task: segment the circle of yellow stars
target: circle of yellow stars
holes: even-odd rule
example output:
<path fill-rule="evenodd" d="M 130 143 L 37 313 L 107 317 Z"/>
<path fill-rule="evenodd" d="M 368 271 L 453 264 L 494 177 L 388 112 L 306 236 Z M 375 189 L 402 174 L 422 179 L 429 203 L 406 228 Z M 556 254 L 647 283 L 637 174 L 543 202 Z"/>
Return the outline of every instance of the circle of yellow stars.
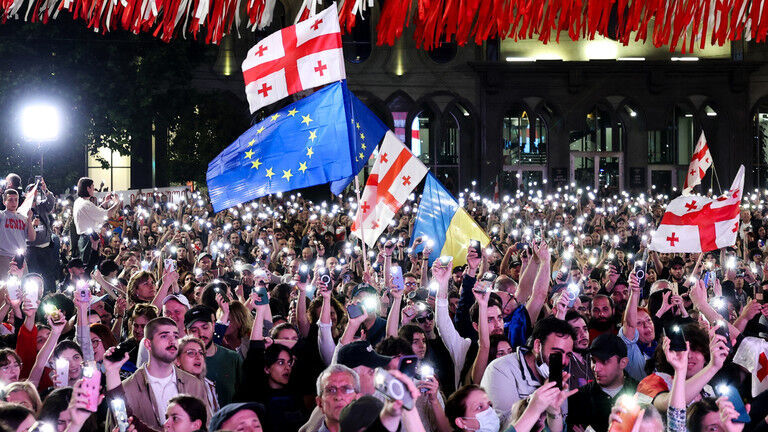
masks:
<path fill-rule="evenodd" d="M 308 139 L 310 143 L 306 147 L 306 155 L 307 160 L 299 162 L 298 172 L 305 174 L 308 169 L 309 160 L 314 155 L 313 146 L 317 137 L 317 129 L 309 131 Z M 255 144 L 256 140 L 252 139 L 248 144 L 244 157 L 251 165 L 251 169 L 259 170 L 263 163 L 259 158 L 253 159 L 255 152 L 250 148 Z M 292 169 L 282 170 L 282 176 L 279 177 L 288 181 L 295 176 Z M 309 126 L 314 121 L 309 113 L 306 115 L 299 115 L 302 119 L 300 123 Z M 273 176 L 275 176 L 274 167 L 268 167 L 263 174 L 271 181 Z M 289 117 L 296 117 L 299 111 L 294 108 L 284 114 Z M 283 114 L 278 112 L 268 118 L 273 122 L 277 121 Z M 262 133 L 267 129 L 262 125 L 256 131 L 257 135 Z"/>

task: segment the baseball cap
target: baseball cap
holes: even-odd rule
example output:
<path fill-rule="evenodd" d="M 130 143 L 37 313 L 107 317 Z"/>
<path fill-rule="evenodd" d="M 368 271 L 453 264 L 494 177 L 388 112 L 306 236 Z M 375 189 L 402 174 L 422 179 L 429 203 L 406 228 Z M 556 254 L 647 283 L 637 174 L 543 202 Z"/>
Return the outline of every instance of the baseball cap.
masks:
<path fill-rule="evenodd" d="M 393 357 L 383 356 L 375 352 L 372 346 L 366 341 L 356 341 L 340 347 L 337 357 L 337 363 L 352 368 L 359 366 L 365 366 L 371 368 L 386 367 Z"/>
<path fill-rule="evenodd" d="M 188 300 L 184 295 L 180 294 L 168 294 L 162 301 L 162 305 L 165 305 L 168 301 L 172 300 L 176 300 L 177 301 L 183 305 L 189 310 L 191 306 L 190 305 Z"/>
<path fill-rule="evenodd" d="M 627 349 L 626 344 L 617 336 L 609 333 L 598 335 L 595 339 L 594 339 L 589 349 L 590 354 L 600 360 L 605 361 L 614 356 L 621 358 L 627 357 Z"/>
<path fill-rule="evenodd" d="M 185 328 L 187 328 L 194 323 L 198 321 L 213 322 L 213 317 L 214 311 L 207 306 L 203 305 L 197 305 L 186 312 L 184 316 L 184 320 Z"/>
<path fill-rule="evenodd" d="M 85 266 L 81 258 L 75 258 L 70 260 L 67 264 L 68 269 L 77 267 L 78 268 L 84 268 Z"/>
<path fill-rule="evenodd" d="M 343 408 L 339 416 L 340 432 L 356 432 L 368 428 L 376 420 L 384 406 L 383 402 L 375 397 L 370 395 L 365 395 L 353 401 Z"/>
<path fill-rule="evenodd" d="M 510 267 L 514 267 L 521 266 L 522 264 L 521 260 L 519 258 L 513 257 L 515 258 L 512 258 L 509 265 Z"/>
<path fill-rule="evenodd" d="M 379 295 L 375 288 L 370 285 L 362 283 L 355 287 L 351 294 L 351 298 L 355 298 L 358 295 L 362 293 L 366 293 L 375 295 Z"/>
<path fill-rule="evenodd" d="M 198 256 L 197 260 L 198 262 L 200 261 L 205 257 L 207 257 L 213 260 L 213 256 L 209 253 L 207 252 L 205 252 Z"/>
<path fill-rule="evenodd" d="M 253 274 L 255 269 L 254 270 L 254 265 L 245 263 L 240 266 L 240 272 L 242 273 L 247 271 Z"/>
<path fill-rule="evenodd" d="M 223 407 L 213 414 L 210 421 L 208 430 L 213 431 L 220 430 L 223 423 L 240 411 L 245 410 L 252 410 L 258 417 L 263 426 L 265 423 L 265 410 L 262 404 L 255 402 L 246 402 L 244 403 L 232 403 Z"/>

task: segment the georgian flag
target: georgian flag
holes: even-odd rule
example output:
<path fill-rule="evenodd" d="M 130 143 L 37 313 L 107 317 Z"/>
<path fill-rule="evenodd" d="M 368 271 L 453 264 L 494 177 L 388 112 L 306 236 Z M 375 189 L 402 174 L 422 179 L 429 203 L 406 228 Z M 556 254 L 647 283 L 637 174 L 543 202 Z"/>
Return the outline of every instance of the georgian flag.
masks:
<path fill-rule="evenodd" d="M 768 389 L 768 343 L 761 338 L 753 337 L 745 337 L 739 345 L 739 347 L 733 358 L 734 363 L 741 366 L 751 374 L 752 378 L 752 384 L 751 386 L 752 396 L 755 397 Z"/>
<path fill-rule="evenodd" d="M 266 105 L 273 103 L 295 93 L 318 86 L 345 79 L 345 72 L 341 36 L 335 2 L 322 12 L 305 20 L 267 36 L 250 49 L 242 65 L 246 92 L 251 114 Z"/>
<path fill-rule="evenodd" d="M 696 195 L 683 195 L 676 198 L 669 203 L 659 226 L 652 236 L 650 249 L 664 253 L 705 252 L 734 245 L 739 230 L 740 204 L 743 192 L 744 174 L 743 164 L 739 170 L 730 189 L 720 196 L 714 199 Z"/>
<path fill-rule="evenodd" d="M 686 179 L 684 184 L 683 195 L 689 195 L 694 186 L 701 184 L 702 181 L 708 169 L 712 164 L 712 160 L 705 136 L 702 130 L 700 137 L 694 150 L 689 166 Z"/>
<path fill-rule="evenodd" d="M 387 131 L 361 197 L 361 201 L 358 205 L 357 213 L 352 228 L 352 234 L 361 239 L 371 248 L 378 238 L 415 188 L 427 174 L 428 168 L 399 141 L 392 131 Z"/>

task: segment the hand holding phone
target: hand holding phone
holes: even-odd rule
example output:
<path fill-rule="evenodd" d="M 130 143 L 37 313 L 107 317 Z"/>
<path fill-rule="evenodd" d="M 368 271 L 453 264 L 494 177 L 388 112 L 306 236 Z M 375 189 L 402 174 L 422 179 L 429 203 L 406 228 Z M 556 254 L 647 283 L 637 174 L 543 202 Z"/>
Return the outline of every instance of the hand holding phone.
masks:
<path fill-rule="evenodd" d="M 727 384 L 721 384 L 715 387 L 716 394 L 721 397 L 727 397 L 729 402 L 730 401 L 738 415 L 739 416 L 731 421 L 739 423 L 748 423 L 752 420 L 747 411 L 743 401 L 737 390 L 733 385 Z"/>
<path fill-rule="evenodd" d="M 563 360 L 562 353 L 558 352 L 554 352 L 549 355 L 549 380 L 555 383 L 558 388 L 562 390 L 563 386 L 562 380 L 563 368 Z"/>

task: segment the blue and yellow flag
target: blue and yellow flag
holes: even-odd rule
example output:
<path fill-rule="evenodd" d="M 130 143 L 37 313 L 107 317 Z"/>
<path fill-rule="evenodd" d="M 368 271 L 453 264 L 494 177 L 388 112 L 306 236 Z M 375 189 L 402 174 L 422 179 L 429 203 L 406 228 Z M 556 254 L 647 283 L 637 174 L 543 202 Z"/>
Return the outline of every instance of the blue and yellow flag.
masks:
<path fill-rule="evenodd" d="M 466 253 L 471 240 L 478 240 L 484 248 L 491 240 L 482 229 L 430 172 L 427 176 L 411 238 L 411 246 L 416 238 L 423 236 L 434 242 L 433 250 L 429 258 L 430 266 L 435 259 L 441 256 L 454 256 L 453 265 L 456 266 L 466 264 Z M 424 248 L 425 242 L 414 249 L 416 253 Z"/>

